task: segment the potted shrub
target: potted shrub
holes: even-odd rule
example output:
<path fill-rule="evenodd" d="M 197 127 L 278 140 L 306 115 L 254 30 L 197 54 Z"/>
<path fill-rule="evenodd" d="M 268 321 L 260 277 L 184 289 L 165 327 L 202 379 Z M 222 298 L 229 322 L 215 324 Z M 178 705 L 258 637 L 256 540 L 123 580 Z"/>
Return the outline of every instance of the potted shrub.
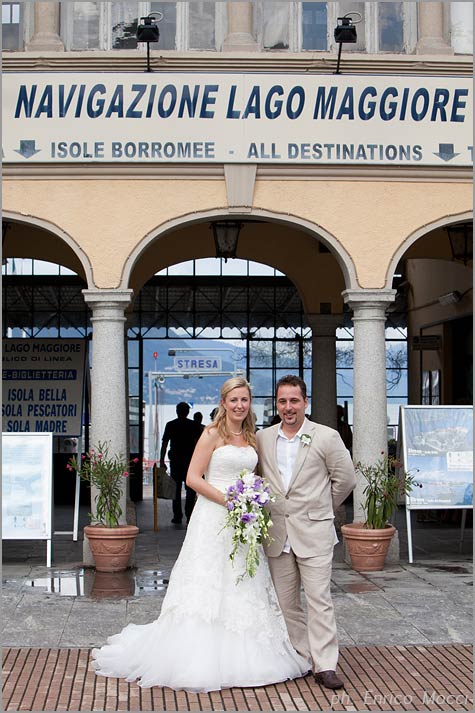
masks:
<path fill-rule="evenodd" d="M 122 525 L 118 523 L 122 513 L 120 499 L 123 488 L 129 475 L 127 465 L 120 456 L 110 456 L 107 444 L 99 442 L 97 448 L 93 448 L 79 459 L 76 455 L 70 459 L 67 465 L 68 470 L 77 472 L 82 480 L 86 481 L 97 489 L 97 493 L 95 497 L 95 513 L 90 513 L 91 525 L 84 527 L 84 534 L 88 539 L 93 556 L 96 569 L 103 572 L 117 572 L 127 568 L 135 539 L 139 530 L 135 525 Z"/>
<path fill-rule="evenodd" d="M 382 453 L 383 457 L 374 464 L 366 465 L 359 462 L 355 466 L 356 472 L 361 474 L 366 480 L 366 485 L 363 491 L 363 508 L 365 516 L 365 521 L 343 525 L 341 529 L 351 561 L 352 568 L 358 571 L 378 571 L 383 569 L 390 542 L 395 532 L 395 527 L 388 522 L 397 507 L 399 497 L 404 494 L 408 495 L 417 484 L 413 475 L 402 470 L 401 465 L 393 456 L 387 456 Z"/>

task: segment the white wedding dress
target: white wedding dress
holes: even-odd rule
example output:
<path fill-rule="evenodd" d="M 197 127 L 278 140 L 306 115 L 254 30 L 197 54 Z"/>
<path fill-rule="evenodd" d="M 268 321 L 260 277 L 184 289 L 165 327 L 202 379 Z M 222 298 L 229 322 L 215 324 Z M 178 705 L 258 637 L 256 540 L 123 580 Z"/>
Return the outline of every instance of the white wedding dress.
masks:
<path fill-rule="evenodd" d="M 202 496 L 198 497 L 181 551 L 173 569 L 159 618 L 147 625 L 128 624 L 120 633 L 109 638 L 107 645 L 93 651 L 93 665 L 98 675 L 137 680 L 142 687 L 165 686 L 178 690 L 202 692 L 232 687 L 251 687 L 269 684 L 304 675 L 310 668 L 308 661 L 299 655 L 292 647 L 271 579 L 267 562 L 263 552 L 256 576 L 236 583 L 237 578 L 245 569 L 245 554 L 239 553 L 233 564 L 229 561 L 232 533 L 230 528 L 223 529 L 226 513 L 224 508 Z M 258 458 L 253 448 L 227 445 L 214 450 L 205 478 L 208 482 L 224 492 L 236 480 L 243 469 L 254 470 Z"/>

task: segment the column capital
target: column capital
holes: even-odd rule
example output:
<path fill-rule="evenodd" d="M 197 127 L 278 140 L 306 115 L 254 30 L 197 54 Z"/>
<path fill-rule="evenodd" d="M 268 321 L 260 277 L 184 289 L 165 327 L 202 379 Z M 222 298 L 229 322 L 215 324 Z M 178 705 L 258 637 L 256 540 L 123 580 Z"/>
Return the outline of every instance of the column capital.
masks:
<path fill-rule="evenodd" d="M 344 316 L 341 314 L 330 314 L 326 315 L 318 314 L 306 314 L 306 319 L 312 330 L 312 338 L 325 337 L 336 337 L 336 329 L 344 325 Z"/>
<path fill-rule="evenodd" d="M 82 292 L 85 302 L 91 305 L 92 308 L 99 307 L 110 306 L 111 308 L 116 307 L 123 310 L 130 304 L 133 293 L 133 289 L 84 289 Z"/>
<path fill-rule="evenodd" d="M 390 304 L 394 302 L 396 294 L 396 290 L 392 289 L 361 289 L 359 290 L 346 290 L 342 292 L 345 303 L 353 310 L 353 321 L 358 318 L 373 319 L 384 319 L 386 310 Z"/>

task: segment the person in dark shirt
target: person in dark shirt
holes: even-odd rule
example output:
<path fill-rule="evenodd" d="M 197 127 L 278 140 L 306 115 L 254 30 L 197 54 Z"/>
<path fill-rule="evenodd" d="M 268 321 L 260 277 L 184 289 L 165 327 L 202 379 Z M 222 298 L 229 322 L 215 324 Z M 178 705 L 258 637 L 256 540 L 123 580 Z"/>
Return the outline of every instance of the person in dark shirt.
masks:
<path fill-rule="evenodd" d="M 194 413 L 193 417 L 193 421 L 195 422 L 199 429 L 201 434 L 204 431 L 205 427 L 202 422 L 203 420 L 203 414 L 199 411 Z"/>
<path fill-rule="evenodd" d="M 183 516 L 181 498 L 182 484 L 186 482 L 187 470 L 197 442 L 202 433 L 195 421 L 188 418 L 190 407 L 186 402 L 181 402 L 176 407 L 177 419 L 167 422 L 163 435 L 160 456 L 160 466 L 165 468 L 165 458 L 168 445 L 170 443 L 170 449 L 168 454 L 170 463 L 170 474 L 176 484 L 176 495 L 173 501 L 173 516 L 172 523 L 181 524 Z M 196 498 L 196 491 L 185 485 L 186 492 L 185 505 L 185 516 L 189 522 Z"/>

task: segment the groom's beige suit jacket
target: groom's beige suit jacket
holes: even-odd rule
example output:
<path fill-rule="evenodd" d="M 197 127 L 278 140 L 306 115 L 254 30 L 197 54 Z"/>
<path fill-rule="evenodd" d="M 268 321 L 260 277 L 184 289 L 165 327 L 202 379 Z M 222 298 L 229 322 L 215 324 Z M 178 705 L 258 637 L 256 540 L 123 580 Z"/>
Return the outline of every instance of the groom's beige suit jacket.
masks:
<path fill-rule="evenodd" d="M 305 419 L 302 433 L 307 435 L 300 444 L 289 487 L 285 490 L 276 457 L 276 446 L 279 424 L 256 432 L 259 461 L 259 471 L 269 482 L 276 500 L 269 505 L 273 525 L 270 531 L 272 539 L 265 544 L 268 557 L 277 557 L 282 553 L 287 537 L 296 556 L 305 558 L 329 553 L 337 540 L 333 522 L 335 509 L 345 500 L 356 484 L 355 472 L 350 454 L 337 431 L 326 426 Z M 307 446 L 303 441 L 311 439 Z"/>

